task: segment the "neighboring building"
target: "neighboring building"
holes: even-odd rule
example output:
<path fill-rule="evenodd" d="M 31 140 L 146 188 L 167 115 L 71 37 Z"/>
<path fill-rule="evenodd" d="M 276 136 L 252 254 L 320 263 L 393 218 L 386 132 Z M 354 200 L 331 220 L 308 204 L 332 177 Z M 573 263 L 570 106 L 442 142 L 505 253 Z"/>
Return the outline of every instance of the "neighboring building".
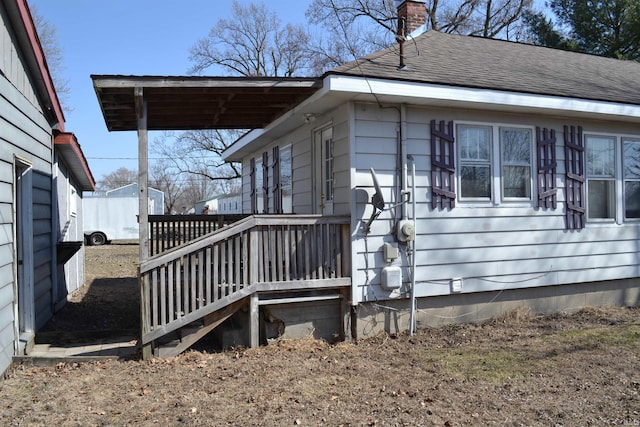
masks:
<path fill-rule="evenodd" d="M 160 215 L 164 214 L 164 192 L 153 188 L 148 188 L 148 197 L 150 201 L 149 206 L 150 209 L 149 214 Z M 133 183 L 125 186 L 110 190 L 105 192 L 105 197 L 131 197 L 136 198 L 139 196 L 138 191 L 138 183 Z"/>
<path fill-rule="evenodd" d="M 56 310 L 66 303 L 66 296 L 85 284 L 84 265 L 83 202 L 83 192 L 95 190 L 95 183 L 81 148 L 74 134 L 55 131 L 54 136 L 54 199 L 57 203 L 57 209 L 53 209 L 53 214 L 57 216 L 58 224 L 57 254 L 58 270 L 52 293 L 53 299 L 56 303 Z"/>
<path fill-rule="evenodd" d="M 12 356 L 26 353 L 34 340 L 35 331 L 48 321 L 57 307 L 66 300 L 66 294 L 82 283 L 81 246 L 77 244 L 81 211 L 77 210 L 81 191 L 94 190 L 95 182 L 74 136 L 64 132 L 64 117 L 46 63 L 27 4 L 25 0 L 0 0 L 0 44 L 2 48 L 0 59 L 0 115 L 3 123 L 0 130 L 0 374 L 10 366 Z"/>
<path fill-rule="evenodd" d="M 194 208 L 194 214 L 214 214 L 218 213 L 218 199 L 222 196 L 218 195 L 216 196 L 212 196 L 196 202 Z"/>
<path fill-rule="evenodd" d="M 218 195 L 210 197 L 195 203 L 195 214 L 203 214 L 207 206 L 207 214 L 236 214 L 241 213 L 242 205 L 242 199 L 241 194 L 226 194 L 222 195 Z"/>
<path fill-rule="evenodd" d="M 218 214 L 238 214 L 242 213 L 242 194 L 238 193 L 220 196 L 217 200 L 218 204 Z"/>

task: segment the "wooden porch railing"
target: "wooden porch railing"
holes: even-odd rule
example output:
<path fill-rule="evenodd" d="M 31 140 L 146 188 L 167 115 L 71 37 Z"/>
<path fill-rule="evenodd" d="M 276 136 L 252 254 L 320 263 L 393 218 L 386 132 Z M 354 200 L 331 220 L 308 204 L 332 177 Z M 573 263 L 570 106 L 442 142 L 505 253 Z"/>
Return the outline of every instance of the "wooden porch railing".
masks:
<path fill-rule="evenodd" d="M 253 215 L 192 241 L 189 245 L 184 245 L 155 256 L 140 264 L 142 335 L 142 346 L 257 292 L 270 292 L 344 287 L 350 285 L 350 234 L 348 217 L 308 215 Z"/>
<path fill-rule="evenodd" d="M 156 255 L 185 243 L 189 242 L 214 231 L 238 221 L 248 216 L 247 214 L 218 214 L 208 215 L 149 215 L 148 220 L 150 234 L 149 235 L 149 256 Z"/>

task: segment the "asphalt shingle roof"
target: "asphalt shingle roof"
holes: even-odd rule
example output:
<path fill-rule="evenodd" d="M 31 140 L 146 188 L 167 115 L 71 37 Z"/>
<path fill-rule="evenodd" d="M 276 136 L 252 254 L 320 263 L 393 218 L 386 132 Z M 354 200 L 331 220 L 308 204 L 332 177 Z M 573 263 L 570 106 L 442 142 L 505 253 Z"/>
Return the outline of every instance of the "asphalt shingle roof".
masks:
<path fill-rule="evenodd" d="M 397 45 L 343 65 L 328 73 L 339 74 L 477 88 L 615 102 L 640 105 L 640 63 L 559 50 L 519 43 L 468 36 L 446 34 L 435 31 L 429 31 L 405 43 L 405 69 L 399 69 L 399 54 Z"/>

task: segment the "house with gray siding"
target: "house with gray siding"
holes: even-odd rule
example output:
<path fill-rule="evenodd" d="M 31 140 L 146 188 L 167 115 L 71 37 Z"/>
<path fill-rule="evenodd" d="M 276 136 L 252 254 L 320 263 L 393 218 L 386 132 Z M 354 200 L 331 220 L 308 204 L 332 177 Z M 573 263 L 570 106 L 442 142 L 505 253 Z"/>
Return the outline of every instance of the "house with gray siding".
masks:
<path fill-rule="evenodd" d="M 47 322 L 68 292 L 81 283 L 80 270 L 82 266 L 80 246 L 76 243 L 79 211 L 72 208 L 78 206 L 81 190 L 93 189 L 95 183 L 75 137 L 64 132 L 64 117 L 46 63 L 27 4 L 25 0 L 1 0 L 0 5 L 0 51 L 0 154 L 0 373 L 10 366 L 12 355 L 25 354 L 33 342 L 35 332 Z M 75 258 L 69 266 L 61 265 Z"/>
<path fill-rule="evenodd" d="M 414 330 L 420 326 L 479 321 L 525 306 L 541 314 L 601 305 L 638 306 L 640 297 L 640 64 L 518 43 L 429 31 L 420 33 L 425 20 L 424 2 L 406 0 L 399 5 L 399 44 L 338 67 L 317 78 L 260 78 L 93 75 L 94 85 L 109 131 L 137 131 L 142 172 L 146 169 L 147 130 L 220 129 L 252 129 L 222 153 L 225 160 L 242 164 L 242 212 L 250 216 L 171 250 L 149 256 L 141 249 L 140 273 L 143 355 L 163 355 L 164 342 L 181 342 L 165 355 L 177 354 L 218 326 L 222 337 L 241 336 L 253 346 L 278 337 L 292 338 L 310 336 L 332 340 Z M 141 248 L 147 246 L 146 217 L 141 212 Z M 141 173 L 140 189 L 148 185 Z"/>
<path fill-rule="evenodd" d="M 640 299 L 640 64 L 512 42 L 430 32 L 407 39 L 402 50 L 397 45 L 329 71 L 321 78 L 322 88 L 268 125 L 241 138 L 224 153 L 225 160 L 243 163 L 243 213 L 274 213 L 280 176 L 286 176 L 292 199 L 285 212 L 298 214 L 349 215 L 351 234 L 351 302 L 356 336 L 365 336 L 383 329 L 394 332 L 410 329 L 412 317 L 420 326 L 483 320 L 523 305 L 543 314 L 597 305 L 637 306 Z M 376 180 L 385 205 L 375 207 Z M 276 171 L 273 164 L 288 168 Z"/>

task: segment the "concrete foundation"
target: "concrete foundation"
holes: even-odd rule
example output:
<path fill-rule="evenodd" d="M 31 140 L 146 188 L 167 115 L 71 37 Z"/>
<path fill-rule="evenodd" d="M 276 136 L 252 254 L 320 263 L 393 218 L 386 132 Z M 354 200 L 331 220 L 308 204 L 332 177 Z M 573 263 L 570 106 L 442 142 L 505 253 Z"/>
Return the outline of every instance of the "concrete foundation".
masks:
<path fill-rule="evenodd" d="M 448 296 L 420 298 L 416 302 L 416 328 L 425 327 L 438 327 L 458 323 L 471 323 L 480 322 L 503 315 L 519 308 L 528 308 L 536 314 L 551 314 L 561 312 L 574 312 L 587 307 L 609 306 L 628 307 L 640 306 L 640 278 L 611 281 L 584 283 L 479 293 L 447 295 Z M 352 317 L 354 338 L 366 338 L 383 332 L 395 334 L 409 331 L 410 311 L 410 299 L 361 303 L 352 310 Z"/>
<path fill-rule="evenodd" d="M 321 339 L 331 342 L 339 341 L 345 338 L 345 314 L 343 299 L 326 300 L 281 304 L 265 304 L 260 306 L 259 314 L 260 346 L 275 342 L 280 339 L 293 339 L 310 338 Z M 249 347 L 249 312 L 241 310 L 214 330 L 217 338 L 221 346 L 226 349 L 237 346 Z"/>

